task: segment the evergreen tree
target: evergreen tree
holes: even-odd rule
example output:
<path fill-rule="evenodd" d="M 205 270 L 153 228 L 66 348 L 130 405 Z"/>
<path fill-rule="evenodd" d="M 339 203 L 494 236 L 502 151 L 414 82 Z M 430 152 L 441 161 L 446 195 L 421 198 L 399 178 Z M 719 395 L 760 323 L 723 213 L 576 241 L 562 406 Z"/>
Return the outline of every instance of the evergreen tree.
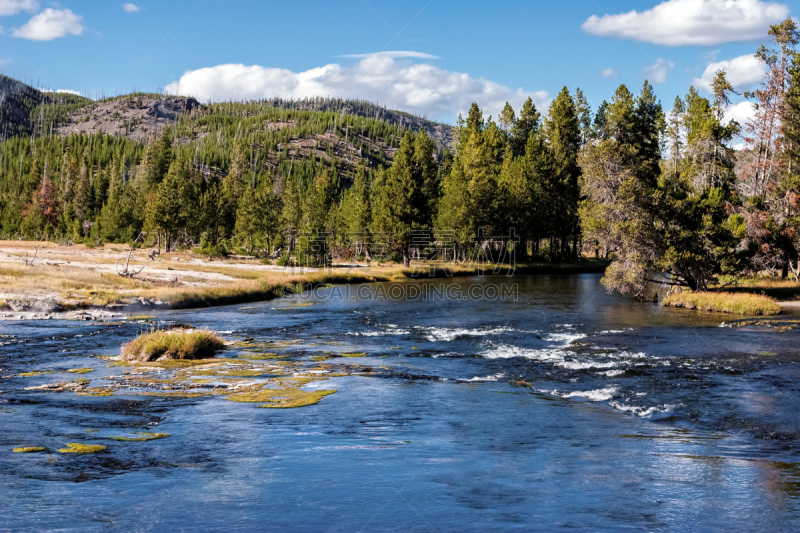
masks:
<path fill-rule="evenodd" d="M 351 242 L 357 246 L 357 253 L 370 242 L 369 227 L 372 217 L 371 213 L 370 196 L 365 170 L 363 166 L 358 166 L 353 184 L 344 194 L 341 210 L 343 218 L 344 230 L 351 237 Z M 369 250 L 365 250 L 365 254 L 369 255 Z"/>
<path fill-rule="evenodd" d="M 672 169 L 675 176 L 679 176 L 679 165 L 683 155 L 684 139 L 683 129 L 684 117 L 686 111 L 684 101 L 678 96 L 676 96 L 669 119 L 669 138 L 672 161 Z"/>
<path fill-rule="evenodd" d="M 412 241 L 412 230 L 423 228 L 422 211 L 426 206 L 426 199 L 423 192 L 423 178 L 420 174 L 415 154 L 414 136 L 408 132 L 402 140 L 393 165 L 388 171 L 382 174 L 381 179 L 376 179 L 372 210 L 373 219 L 372 226 L 373 232 L 391 235 L 393 245 L 396 251 L 401 253 L 403 262 L 407 268 L 410 264 L 410 248 Z M 470 119 L 473 127 L 478 127 L 477 116 L 470 109 Z"/>
<path fill-rule="evenodd" d="M 532 101 L 530 96 L 524 103 L 520 113 L 519 119 L 513 123 L 511 130 L 510 142 L 513 154 L 516 157 L 524 155 L 528 140 L 530 136 L 538 131 L 541 117 Z"/>
<path fill-rule="evenodd" d="M 577 256 L 580 233 L 577 206 L 580 193 L 578 181 L 581 172 L 577 161 L 581 140 L 580 126 L 574 102 L 565 86 L 551 105 L 549 116 L 545 122 L 547 137 L 556 167 L 550 186 L 554 210 L 552 215 L 557 229 L 558 247 L 557 256 L 564 257 L 569 254 L 569 245 L 572 244 L 572 254 Z"/>
<path fill-rule="evenodd" d="M 574 102 L 581 134 L 581 146 L 583 146 L 592 140 L 593 136 L 593 120 L 591 107 L 586 99 L 584 94 L 579 87 L 576 91 L 574 98 Z"/>
<path fill-rule="evenodd" d="M 142 164 L 144 173 L 144 178 L 149 189 L 154 189 L 159 185 L 166 175 L 170 168 L 173 159 L 172 148 L 172 130 L 169 128 L 164 128 L 160 135 L 152 137 L 148 145 L 144 155 Z"/>
<path fill-rule="evenodd" d="M 171 165 L 168 174 L 151 195 L 147 205 L 145 226 L 148 231 L 164 235 L 165 248 L 167 252 L 172 250 L 175 237 L 183 230 L 187 230 L 191 223 L 196 220 L 195 216 L 198 197 L 197 181 L 193 175 L 193 170 L 190 161 L 176 161 Z"/>

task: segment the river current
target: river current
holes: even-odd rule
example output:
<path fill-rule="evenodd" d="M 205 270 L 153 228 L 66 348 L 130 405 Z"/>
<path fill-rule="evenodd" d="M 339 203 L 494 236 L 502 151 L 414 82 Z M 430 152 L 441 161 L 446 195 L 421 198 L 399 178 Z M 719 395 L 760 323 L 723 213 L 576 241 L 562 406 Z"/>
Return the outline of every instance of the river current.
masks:
<path fill-rule="evenodd" d="M 407 283 L 394 293 L 372 286 L 329 289 L 253 305 L 163 313 L 153 318 L 110 323 L 47 321 L 0 324 L 0 531 L 553 531 L 800 531 L 800 334 L 794 314 L 766 323 L 731 320 L 727 315 L 663 308 L 605 293 L 598 275 L 483 278 Z M 85 380 L 81 387 L 98 386 L 127 370 L 99 357 L 119 354 L 119 346 L 144 330 L 172 323 L 212 329 L 234 344 L 223 357 L 246 357 L 245 342 L 272 346 L 282 365 L 301 365 L 325 381 L 304 380 L 304 390 L 337 390 L 313 406 L 261 410 L 256 404 L 232 402 L 220 394 L 182 397 L 144 395 L 120 386 L 111 396 L 47 390 L 48 383 Z M 106 445 L 98 454 L 58 453 L 70 442 Z M 168 433 L 158 440 L 114 440 L 114 436 L 146 433 Z M 13 447 L 44 446 L 42 453 L 12 453 Z M 66 373 L 84 367 L 87 374 Z"/>

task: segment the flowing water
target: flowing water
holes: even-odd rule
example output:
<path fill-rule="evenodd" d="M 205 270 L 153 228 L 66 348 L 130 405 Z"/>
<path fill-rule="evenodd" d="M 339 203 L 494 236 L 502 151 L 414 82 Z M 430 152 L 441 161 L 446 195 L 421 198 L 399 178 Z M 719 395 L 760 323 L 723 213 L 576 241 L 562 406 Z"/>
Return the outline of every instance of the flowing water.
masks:
<path fill-rule="evenodd" d="M 0 531 L 173 531 L 428 531 L 576 530 L 593 531 L 798 531 L 800 520 L 800 336 L 792 314 L 770 324 L 725 325 L 726 316 L 660 307 L 606 294 L 595 275 L 470 279 L 430 282 L 444 297 L 419 298 L 420 291 L 387 293 L 341 288 L 254 305 L 160 314 L 156 319 L 117 323 L 31 322 L 0 325 Z M 328 377 L 326 381 L 303 380 L 303 390 L 337 390 L 313 406 L 263 410 L 255 404 L 228 401 L 224 395 L 148 396 L 120 378 L 133 371 L 98 356 L 118 354 L 120 345 L 144 329 L 168 322 L 211 328 L 236 344 L 223 356 L 230 359 L 254 354 L 252 346 L 269 347 L 280 359 L 262 361 L 298 375 Z M 116 383 L 112 397 L 31 388 L 77 380 L 84 388 Z M 106 445 L 97 455 L 58 453 L 69 442 Z M 498 299 L 485 288 L 499 282 L 518 285 L 517 298 Z M 109 438 L 146 432 L 170 434 L 159 440 L 122 441 Z M 214 377 L 204 387 L 231 387 L 235 379 Z M 47 451 L 31 454 L 11 453 L 18 446 L 43 446 Z M 476 285 L 484 299 L 463 298 Z M 63 373 L 74 368 L 95 368 L 80 375 Z"/>

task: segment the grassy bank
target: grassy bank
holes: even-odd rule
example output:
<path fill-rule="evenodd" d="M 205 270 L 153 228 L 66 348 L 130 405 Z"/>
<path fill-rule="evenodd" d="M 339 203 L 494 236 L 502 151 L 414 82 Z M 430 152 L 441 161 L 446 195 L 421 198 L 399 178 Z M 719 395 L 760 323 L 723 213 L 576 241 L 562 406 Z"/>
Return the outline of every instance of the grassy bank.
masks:
<path fill-rule="evenodd" d="M 224 343 L 220 337 L 210 331 L 202 330 L 187 331 L 181 330 L 161 330 L 144 334 L 123 345 L 121 351 L 121 358 L 126 361 L 147 362 L 163 359 L 170 360 L 199 359 L 211 358 L 225 347 Z"/>
<path fill-rule="evenodd" d="M 751 277 L 724 278 L 720 280 L 725 291 L 733 293 L 743 293 L 762 294 L 780 300 L 796 300 L 800 299 L 800 282 L 788 279 L 781 279 L 775 276 L 755 276 Z"/>
<path fill-rule="evenodd" d="M 150 258 L 148 250 L 137 250 L 133 257 L 132 268 L 137 271 L 144 265 L 142 272 L 133 278 L 118 275 L 118 262 L 127 258 L 127 250 L 119 244 L 92 248 L 82 245 L 63 247 L 54 244 L 0 241 L 0 310 L 45 314 L 76 309 L 113 307 L 116 311 L 135 312 L 144 308 L 167 309 L 187 309 L 263 301 L 310 289 L 333 285 L 484 275 L 505 275 L 509 273 L 508 265 L 495 270 L 494 265 L 454 264 L 413 262 L 410 269 L 394 263 L 380 264 L 337 265 L 328 269 L 300 268 L 285 268 L 265 263 L 255 258 L 235 257 L 224 259 L 213 259 L 188 252 L 172 253 Z M 604 272 L 607 261 L 588 259 L 572 263 L 534 263 L 516 265 L 514 273 L 520 275 L 540 274 L 561 275 Z M 33 265 L 29 264 L 35 253 L 36 259 Z"/>
<path fill-rule="evenodd" d="M 776 315 L 781 312 L 781 308 L 774 299 L 767 296 L 747 293 L 717 292 L 684 292 L 673 294 L 664 299 L 662 305 L 666 306 L 737 314 L 749 316 Z"/>

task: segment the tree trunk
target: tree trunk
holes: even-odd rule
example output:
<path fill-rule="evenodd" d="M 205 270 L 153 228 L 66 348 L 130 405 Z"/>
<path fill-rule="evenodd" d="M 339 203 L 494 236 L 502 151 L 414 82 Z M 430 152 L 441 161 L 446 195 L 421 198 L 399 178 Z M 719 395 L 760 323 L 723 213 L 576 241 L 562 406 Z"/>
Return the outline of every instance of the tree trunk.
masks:
<path fill-rule="evenodd" d="M 403 261 L 404 267 L 410 267 L 410 251 L 408 247 L 404 247 L 403 250 Z"/>

